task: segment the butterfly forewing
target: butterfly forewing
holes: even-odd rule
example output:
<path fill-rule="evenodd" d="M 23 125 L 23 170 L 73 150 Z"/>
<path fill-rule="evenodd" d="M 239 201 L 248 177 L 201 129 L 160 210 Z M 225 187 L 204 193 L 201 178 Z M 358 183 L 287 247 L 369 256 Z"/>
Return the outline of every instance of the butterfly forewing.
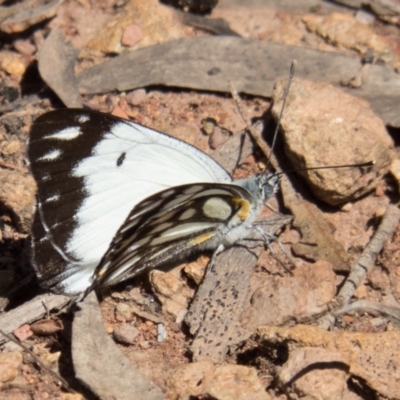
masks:
<path fill-rule="evenodd" d="M 142 202 L 134 208 L 114 238 L 104 258 L 97 269 L 95 285 L 108 286 L 137 275 L 145 271 L 173 261 L 178 261 L 192 253 L 201 249 L 214 249 L 223 244 L 227 233 L 232 232 L 242 225 L 246 225 L 253 214 L 251 199 L 249 193 L 239 186 L 218 184 L 195 184 L 180 186 L 158 193 Z"/>
<path fill-rule="evenodd" d="M 39 117 L 32 126 L 28 153 L 32 171 L 38 187 L 38 202 L 32 230 L 32 260 L 39 278 L 44 285 L 64 293 L 77 293 L 86 289 L 90 284 L 95 269 L 108 249 L 114 236 L 136 205 L 153 195 L 168 188 L 190 183 L 203 182 L 231 183 L 231 179 L 228 173 L 207 155 L 186 143 L 145 127 L 107 115 L 91 111 L 69 109 L 50 112 Z"/>

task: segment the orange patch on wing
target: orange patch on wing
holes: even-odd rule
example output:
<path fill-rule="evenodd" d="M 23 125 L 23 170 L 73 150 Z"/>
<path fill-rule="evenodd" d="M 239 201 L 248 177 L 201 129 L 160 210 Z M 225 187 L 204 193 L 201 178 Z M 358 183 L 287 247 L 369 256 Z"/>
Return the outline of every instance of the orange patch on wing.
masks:
<path fill-rule="evenodd" d="M 242 220 L 245 220 L 248 216 L 250 212 L 250 203 L 246 200 L 242 198 L 234 198 L 233 201 L 237 206 L 238 204 L 240 208 L 238 212 L 237 213 L 238 217 Z"/>
<path fill-rule="evenodd" d="M 201 234 L 201 235 L 191 240 L 188 244 L 191 245 L 196 245 L 204 242 L 214 236 L 215 233 L 211 232 L 209 232 L 207 233 Z"/>

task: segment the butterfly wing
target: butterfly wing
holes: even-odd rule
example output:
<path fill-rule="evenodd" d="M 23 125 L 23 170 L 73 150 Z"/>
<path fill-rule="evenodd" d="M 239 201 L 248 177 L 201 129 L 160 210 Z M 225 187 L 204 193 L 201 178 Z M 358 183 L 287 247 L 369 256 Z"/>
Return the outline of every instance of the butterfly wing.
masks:
<path fill-rule="evenodd" d="M 102 261 L 96 270 L 93 286 L 110 286 L 146 271 L 170 262 L 185 258 L 192 253 L 204 249 L 215 249 L 222 244 L 226 246 L 247 235 L 246 228 L 250 227 L 259 210 L 260 204 L 256 204 L 249 193 L 244 189 L 235 185 L 211 184 L 192 184 L 175 187 L 159 193 L 146 199 L 134 208 L 117 233 Z"/>
<path fill-rule="evenodd" d="M 135 206 L 148 197 L 167 188 L 195 182 L 232 182 L 229 174 L 206 154 L 186 143 L 137 124 L 93 111 L 67 109 L 49 112 L 39 117 L 32 126 L 28 152 L 32 172 L 38 186 L 37 205 L 32 231 L 32 262 L 40 281 L 46 286 L 63 293 L 77 293 L 83 291 L 90 283 L 94 270 L 107 250 L 115 234 Z"/>

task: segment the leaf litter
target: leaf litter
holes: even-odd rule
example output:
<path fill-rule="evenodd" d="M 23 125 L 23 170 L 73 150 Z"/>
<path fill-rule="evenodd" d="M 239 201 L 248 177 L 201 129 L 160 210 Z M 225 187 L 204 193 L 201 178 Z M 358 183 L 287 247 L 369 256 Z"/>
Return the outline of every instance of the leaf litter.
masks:
<path fill-rule="evenodd" d="M 250 250 L 234 248 L 221 255 L 214 272 L 222 275 L 224 287 L 215 284 L 222 279 L 210 274 L 201 285 L 195 283 L 181 266 L 162 281 L 177 283 L 185 293 L 183 299 L 190 307 L 186 320 L 190 327 L 182 323 L 184 309 L 169 307 L 179 289 L 163 299 L 156 286 L 144 279 L 136 283 L 143 293 L 153 293 L 161 299 L 161 312 L 157 301 L 142 302 L 138 307 L 128 294 L 122 298 L 106 295 L 101 304 L 102 322 L 97 318 L 98 328 L 81 323 L 100 311 L 93 296 L 88 301 L 94 310 L 85 315 L 86 300 L 72 325 L 72 337 L 67 333 L 72 314 L 59 314 L 65 325 L 64 332 L 45 337 L 37 335 L 27 339 L 27 344 L 76 389 L 86 397 L 91 395 L 76 381 L 75 375 L 101 399 L 111 394 L 119 398 L 132 394 L 132 379 L 151 394 L 140 398 L 186 398 L 190 396 L 224 398 L 229 394 L 235 398 L 269 398 L 284 390 L 288 397 L 300 393 L 315 397 L 321 392 L 343 396 L 357 388 L 365 393 L 371 391 L 395 399 L 397 380 L 387 371 L 388 365 L 378 361 L 374 370 L 365 363 L 354 364 L 345 357 L 346 347 L 337 346 L 326 351 L 319 338 L 331 333 L 310 326 L 303 340 L 295 340 L 296 329 L 303 328 L 298 322 L 315 324 L 324 311 L 334 310 L 335 292 L 344 279 L 343 273 L 354 265 L 376 230 L 384 209 L 398 197 L 398 188 L 380 172 L 375 178 L 370 191 L 348 206 L 329 206 L 316 199 L 300 185 L 303 200 L 287 200 L 301 195 L 283 188 L 286 205 L 295 216 L 294 225 L 284 227 L 280 239 L 289 253 L 291 247 L 315 265 L 302 258 L 295 257 L 296 270 L 290 274 L 274 259 L 264 253 L 257 263 L 254 254 L 263 251 L 251 245 Z M 254 94 L 271 98 L 273 82 L 286 75 L 294 53 L 300 58 L 297 77 L 304 78 L 304 71 L 313 71 L 314 79 L 339 84 L 342 70 L 345 78 L 357 73 L 360 65 L 359 58 L 348 50 L 343 54 L 319 52 L 263 42 L 268 33 L 255 35 L 249 26 L 250 39 L 209 37 L 203 31 L 196 33 L 202 38 L 191 38 L 139 50 L 115 58 L 107 64 L 101 64 L 111 56 L 107 54 L 79 60 L 76 69 L 88 69 L 75 78 L 73 74 L 74 58 L 62 56 L 65 42 L 44 42 L 44 25 L 32 26 L 32 36 L 28 39 L 41 51 L 49 45 L 54 60 L 43 52 L 39 56 L 46 68 L 39 68 L 43 78 L 65 104 L 79 106 L 78 90 L 93 93 L 82 96 L 82 102 L 93 108 L 122 115 L 190 142 L 210 154 L 209 137 L 202 133 L 203 120 L 211 118 L 233 135 L 227 142 L 215 150 L 215 157 L 238 177 L 247 176 L 265 165 L 266 158 L 242 131 L 246 124 L 238 113 L 229 93 L 228 79 L 237 91 L 248 93 L 242 100 L 251 117 L 262 117 L 269 107 L 265 98 L 248 96 Z M 378 246 L 388 240 L 379 259 L 370 262 L 368 273 L 351 295 L 353 299 L 381 303 L 384 312 L 399 305 L 398 272 L 399 233 L 390 239 L 398 223 L 392 215 L 392 229 Z M 365 345 L 365 352 L 357 353 L 360 360 L 373 359 L 396 363 L 398 359 L 387 353 L 380 358 L 379 342 L 398 343 L 395 320 L 389 318 L 376 321 L 376 309 L 369 303 L 360 303 L 359 314 L 336 317 L 334 328 L 344 340 L 353 340 L 349 333 L 359 331 L 357 340 Z M 45 368 L 38 371 L 33 364 L 16 357 L 21 350 L 3 339 L 2 365 L 9 365 L 11 375 L 0 383 L 2 395 L 70 398 L 49 375 Z M 372 65 L 368 81 L 356 93 L 370 101 L 374 110 L 388 125 L 398 126 L 395 104 L 398 78 L 389 66 Z M 14 271 L 14 281 L 26 275 L 24 256 L 12 247 L 22 228 L 11 215 L 29 217 L 33 200 L 32 188 L 32 200 L 21 210 L 10 204 L 2 213 L 3 255 L 0 273 Z M 65 305 L 67 299 L 52 295 L 34 299 L 33 315 L 26 312 L 29 302 L 15 307 L 25 297 L 18 291 L 10 296 L 10 309 L 0 315 L 0 325 L 7 334 L 22 325 L 45 318 L 49 310 Z M 21 97 L 8 103 L 5 116 L 17 116 L 28 129 L 33 117 L 49 109 L 51 96 L 47 92 L 42 102 L 34 101 L 21 110 Z M 67 40 L 80 44 L 81 55 L 85 46 L 68 15 L 72 5 L 62 3 L 50 24 L 54 35 L 57 25 Z M 74 14 L 86 7 L 87 13 L 119 14 L 124 5 L 104 0 L 97 8 L 89 2 L 75 3 Z M 241 32 L 237 24 L 247 25 L 245 16 L 255 12 L 253 8 L 239 9 L 244 17 L 228 20 L 233 10 L 222 2 L 215 10 L 218 17 L 224 16 L 234 31 Z M 139 332 L 131 345 L 117 345 L 108 337 L 123 326 L 135 327 Z M 18 86 L 22 77 L 2 70 L 0 95 L 5 99 L 14 84 Z M 318 368 L 308 369 L 316 360 L 337 363 L 335 381 L 323 376 Z M 24 136 L 16 136 L 21 149 L 12 156 L 2 152 L 2 161 L 23 164 L 23 152 L 28 130 L 24 129 Z M 154 84 L 164 85 L 173 89 L 149 88 L 137 102 L 130 103 L 130 90 Z M 141 65 L 158 65 L 162 75 L 143 74 L 135 60 L 144 60 Z M 280 10 L 279 25 L 295 20 L 300 27 L 298 16 Z M 13 141 L 8 132 L 0 132 L 0 146 L 4 150 Z M 161 319 L 167 338 L 161 342 L 157 341 L 157 325 Z M 117 376 L 107 370 L 118 360 L 125 366 Z M 174 51 L 187 51 L 188 59 L 177 64 Z M 84 363 L 88 356 L 99 372 L 91 375 Z M 136 76 L 137 82 L 122 88 L 118 80 Z M 239 70 L 232 71 L 224 64 L 218 64 L 227 56 Z M 62 356 L 57 367 L 48 349 Z M 88 352 L 83 339 L 91 340 L 95 350 Z M 266 66 L 265 56 L 273 57 L 272 69 Z M 11 38 L 3 50 L 14 52 Z M 280 201 L 272 199 L 272 208 L 281 209 Z M 286 347 L 286 358 L 280 358 L 278 350 Z M 271 121 L 267 119 L 265 130 L 272 133 Z M 379 339 L 375 347 L 366 344 L 376 339 L 379 332 Z M 201 275 L 201 264 L 191 268 Z M 130 375 L 120 385 L 115 379 Z M 86 89 L 91 82 L 95 82 L 93 92 Z M 276 11 L 270 10 L 270 18 L 277 18 Z M 213 72 L 203 81 L 204 71 Z M 195 31 L 181 30 L 195 37 Z M 26 296 L 35 295 L 34 286 Z M 60 66 L 52 71 L 52 61 Z M 10 187 L 2 194 L 6 200 Z M 273 51 L 265 52 L 265 43 Z M 165 310 L 175 310 L 176 314 L 168 314 Z M 305 362 L 297 364 L 302 354 Z M 300 230 L 301 238 L 292 228 Z M 258 327 L 259 337 L 253 335 Z M 207 56 L 203 53 L 207 42 Z M 127 64 L 120 64 L 125 56 Z M 129 93 L 115 93 L 119 89 Z M 104 82 L 112 86 L 99 86 Z"/>

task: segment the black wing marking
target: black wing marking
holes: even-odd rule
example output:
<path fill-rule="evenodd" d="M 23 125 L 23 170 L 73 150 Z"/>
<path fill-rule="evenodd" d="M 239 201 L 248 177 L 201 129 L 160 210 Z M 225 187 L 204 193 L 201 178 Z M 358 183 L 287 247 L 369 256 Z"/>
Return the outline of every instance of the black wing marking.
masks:
<path fill-rule="evenodd" d="M 32 125 L 28 150 L 32 173 L 37 183 L 37 197 L 38 203 L 32 227 L 32 262 L 44 287 L 52 287 L 77 271 L 72 266 L 80 260 L 75 260 L 72 254 L 68 254 L 66 245 L 77 226 L 74 216 L 81 205 L 87 194 L 84 189 L 84 178 L 72 176 L 71 172 L 82 159 L 91 155 L 93 148 L 115 124 L 116 120 L 104 114 L 78 110 L 65 109 L 51 112 L 39 116 Z M 65 132 L 66 126 L 69 130 L 70 140 L 67 135 L 61 138 L 57 135 L 61 132 Z M 67 263 L 71 263 L 71 271 L 66 271 L 65 267 Z"/>

